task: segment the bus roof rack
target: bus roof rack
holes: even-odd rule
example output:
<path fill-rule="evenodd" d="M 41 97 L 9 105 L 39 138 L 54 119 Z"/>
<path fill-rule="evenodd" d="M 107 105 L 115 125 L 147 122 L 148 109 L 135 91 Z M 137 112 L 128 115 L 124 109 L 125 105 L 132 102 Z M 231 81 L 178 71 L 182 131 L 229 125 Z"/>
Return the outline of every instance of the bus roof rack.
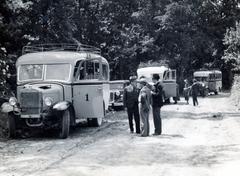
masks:
<path fill-rule="evenodd" d="M 62 43 L 61 43 L 50 43 L 46 44 L 42 44 L 28 45 L 24 46 L 22 50 L 22 54 L 32 53 L 48 51 L 68 51 L 81 52 L 79 53 L 85 52 L 89 52 L 97 54 L 101 54 L 101 50 L 98 48 L 93 46 L 81 44 Z"/>
<path fill-rule="evenodd" d="M 195 71 L 212 71 L 210 72 L 218 71 L 222 71 L 220 69 L 216 68 L 211 68 L 209 69 L 205 68 L 201 68 Z"/>
<path fill-rule="evenodd" d="M 164 66 L 168 68 L 169 68 L 169 65 L 164 61 L 154 61 L 154 62 L 150 60 L 151 61 L 145 62 L 140 62 L 139 67 L 137 68 L 151 67 L 159 67 Z"/>

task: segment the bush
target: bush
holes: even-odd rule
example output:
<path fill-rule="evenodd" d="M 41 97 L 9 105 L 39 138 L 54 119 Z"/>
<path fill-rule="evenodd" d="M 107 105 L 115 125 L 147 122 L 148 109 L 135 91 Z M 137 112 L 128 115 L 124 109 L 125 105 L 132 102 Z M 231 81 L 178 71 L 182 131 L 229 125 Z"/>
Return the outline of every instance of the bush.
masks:
<path fill-rule="evenodd" d="M 7 130 L 7 115 L 3 113 L 0 113 L 0 138 L 4 138 L 6 136 L 7 132 L 8 128 Z"/>
<path fill-rule="evenodd" d="M 240 109 L 240 92 L 239 94 L 240 88 L 240 75 L 235 75 L 234 78 L 233 87 L 232 85 L 231 94 L 231 99 L 235 106 L 237 106 L 238 109 Z"/>

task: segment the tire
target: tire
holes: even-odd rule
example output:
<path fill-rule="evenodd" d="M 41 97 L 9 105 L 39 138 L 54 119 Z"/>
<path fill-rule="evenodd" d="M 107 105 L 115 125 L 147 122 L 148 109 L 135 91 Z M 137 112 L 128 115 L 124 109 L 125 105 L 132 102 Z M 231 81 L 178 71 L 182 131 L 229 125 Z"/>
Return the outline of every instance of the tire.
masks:
<path fill-rule="evenodd" d="M 178 98 L 179 97 L 174 97 L 173 96 L 174 104 L 177 104 Z"/>
<path fill-rule="evenodd" d="M 7 137 L 10 138 L 16 138 L 16 118 L 14 114 L 10 113 L 9 115 L 8 113 L 8 133 Z"/>
<path fill-rule="evenodd" d="M 60 125 L 59 138 L 61 139 L 65 139 L 69 136 L 70 126 L 71 113 L 69 109 L 68 109 L 64 111 L 63 110 L 60 121 Z"/>
<path fill-rule="evenodd" d="M 102 118 L 89 118 L 87 119 L 88 123 L 88 126 L 93 127 L 97 127 L 101 126 L 102 122 Z"/>
<path fill-rule="evenodd" d="M 166 98 L 168 99 L 165 99 L 165 104 L 170 104 L 170 98 Z"/>

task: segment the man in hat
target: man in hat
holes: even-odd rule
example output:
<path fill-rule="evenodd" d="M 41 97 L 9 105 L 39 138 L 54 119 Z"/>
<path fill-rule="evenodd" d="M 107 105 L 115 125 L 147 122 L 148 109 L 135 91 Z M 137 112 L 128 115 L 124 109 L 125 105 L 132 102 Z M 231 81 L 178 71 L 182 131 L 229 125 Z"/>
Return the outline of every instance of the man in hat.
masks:
<path fill-rule="evenodd" d="M 153 135 L 161 135 L 162 131 L 162 122 L 160 114 L 160 110 L 163 105 L 163 88 L 159 80 L 160 79 L 159 74 L 153 74 L 152 78 L 153 84 L 154 82 L 153 89 L 151 92 L 152 94 L 152 104 L 153 120 L 155 128 Z"/>
<path fill-rule="evenodd" d="M 184 92 L 183 90 L 185 101 L 186 99 L 187 104 L 189 104 L 189 95 L 190 87 L 189 83 L 187 79 L 185 79 L 184 82 Z"/>
<path fill-rule="evenodd" d="M 123 102 L 124 106 L 127 110 L 128 118 L 129 122 L 130 132 L 132 133 L 134 132 L 133 121 L 133 117 L 134 117 L 136 133 L 140 134 L 140 119 L 139 115 L 138 102 L 139 90 L 137 87 L 137 77 L 135 76 L 131 76 L 129 79 L 130 83 L 131 84 L 124 88 L 123 98 Z"/>
<path fill-rule="evenodd" d="M 197 97 L 199 92 L 199 84 L 196 79 L 193 79 L 193 83 L 191 87 L 191 90 L 192 94 L 193 104 L 194 106 L 198 105 L 198 101 Z"/>
<path fill-rule="evenodd" d="M 142 127 L 141 136 L 144 137 L 149 136 L 150 127 L 149 124 L 149 118 L 150 106 L 152 102 L 152 98 L 150 89 L 149 88 L 148 84 L 145 78 L 141 78 L 139 82 L 141 88 L 139 96 L 139 107 L 141 122 L 141 129 Z"/>

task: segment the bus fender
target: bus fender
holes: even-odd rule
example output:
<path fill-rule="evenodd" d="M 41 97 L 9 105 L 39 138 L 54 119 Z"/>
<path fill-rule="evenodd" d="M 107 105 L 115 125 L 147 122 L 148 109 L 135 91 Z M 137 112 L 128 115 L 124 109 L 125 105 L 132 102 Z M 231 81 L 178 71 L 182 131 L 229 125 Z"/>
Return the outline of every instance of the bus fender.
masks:
<path fill-rule="evenodd" d="M 2 104 L 1 107 L 1 112 L 6 113 L 14 112 L 15 113 L 20 113 L 21 111 L 19 108 L 14 106 L 10 105 L 10 103 L 6 102 Z"/>
<path fill-rule="evenodd" d="M 53 110 L 61 111 L 65 111 L 66 110 L 70 107 L 71 103 L 66 101 L 64 101 L 56 103 L 53 107 Z"/>

